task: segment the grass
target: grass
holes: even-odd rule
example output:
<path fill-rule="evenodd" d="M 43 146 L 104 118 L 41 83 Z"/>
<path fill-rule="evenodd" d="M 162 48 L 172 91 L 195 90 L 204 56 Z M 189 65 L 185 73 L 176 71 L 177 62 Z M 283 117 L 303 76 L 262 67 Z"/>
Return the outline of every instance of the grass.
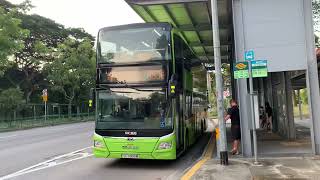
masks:
<path fill-rule="evenodd" d="M 302 116 L 304 119 L 309 118 L 309 108 L 308 104 L 302 104 L 301 107 L 302 112 Z M 294 106 L 293 108 L 294 112 L 294 117 L 296 118 L 300 118 L 299 112 L 299 108 L 298 106 Z"/>
<path fill-rule="evenodd" d="M 39 117 L 30 119 L 21 119 L 14 121 L 0 121 L 0 132 L 12 131 L 17 130 L 27 129 L 39 127 L 51 126 L 63 124 L 68 124 L 73 123 L 90 121 L 94 121 L 94 115 L 89 115 L 91 116 L 85 115 L 79 115 L 81 116 L 76 116 L 70 118 L 66 116 L 59 116 L 61 117 L 54 116 L 48 117 L 46 121 L 45 121 L 44 117 Z"/>

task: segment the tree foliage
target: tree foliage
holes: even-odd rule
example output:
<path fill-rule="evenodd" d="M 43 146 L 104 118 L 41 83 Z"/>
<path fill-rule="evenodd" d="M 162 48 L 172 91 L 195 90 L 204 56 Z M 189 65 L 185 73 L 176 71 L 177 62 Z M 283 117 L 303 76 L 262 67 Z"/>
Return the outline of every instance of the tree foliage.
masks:
<path fill-rule="evenodd" d="M 16 110 L 19 104 L 21 104 L 23 100 L 23 93 L 20 89 L 14 88 L 10 88 L 5 90 L 0 93 L 0 104 L 2 104 L 3 108 L 7 109 L 8 110 Z"/>
<path fill-rule="evenodd" d="M 29 0 L 17 5 L 12 4 L 6 0 L 1 0 L 0 3 L 4 10 L 3 11 L 8 13 L 12 11 L 15 12 L 14 17 L 18 22 L 16 26 L 23 30 L 27 31 L 28 35 L 23 36 L 20 41 L 19 48 L 14 48 L 5 55 L 11 55 L 13 54 L 11 63 L 15 69 L 17 69 L 22 78 L 17 78 L 8 74 L 5 76 L 12 85 L 12 86 L 20 88 L 24 91 L 25 98 L 27 103 L 30 102 L 30 97 L 37 91 L 41 91 L 41 88 L 45 87 L 47 83 L 44 78 L 45 74 L 41 71 L 44 64 L 51 62 L 55 59 L 54 54 L 59 44 L 63 42 L 70 37 L 79 40 L 86 38 L 90 39 L 90 40 L 93 45 L 94 37 L 80 28 L 66 28 L 62 25 L 57 23 L 50 19 L 34 14 L 28 14 L 26 13 L 32 6 Z M 16 42 L 17 37 L 13 37 L 10 42 Z M 7 67 L 9 67 L 6 64 L 2 63 Z M 16 32 L 12 30 L 9 32 Z"/>
<path fill-rule="evenodd" d="M 3 74 L 6 69 L 10 65 L 9 56 L 22 49 L 23 49 L 23 39 L 28 36 L 29 31 L 25 30 L 20 27 L 21 21 L 20 19 L 16 18 L 17 10 L 18 9 L 13 9 L 9 11 L 5 10 L 4 8 L 0 7 L 0 74 L 3 75 Z"/>
<path fill-rule="evenodd" d="M 45 68 L 48 72 L 48 79 L 52 88 L 62 93 L 68 102 L 70 108 L 71 108 L 71 105 L 74 101 L 79 102 L 83 91 L 88 93 L 90 88 L 94 86 L 95 64 L 95 55 L 92 44 L 90 39 L 86 38 L 82 41 L 78 41 L 71 38 L 68 38 L 62 43 L 58 45 L 58 49 L 56 53 L 57 59 L 51 63 L 48 64 Z"/>

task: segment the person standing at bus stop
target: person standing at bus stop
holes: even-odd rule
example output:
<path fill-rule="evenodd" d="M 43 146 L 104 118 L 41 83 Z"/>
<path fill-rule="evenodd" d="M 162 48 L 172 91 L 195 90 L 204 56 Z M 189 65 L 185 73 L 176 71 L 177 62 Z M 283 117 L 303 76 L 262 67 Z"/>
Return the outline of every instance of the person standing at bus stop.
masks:
<path fill-rule="evenodd" d="M 265 108 L 267 120 L 267 130 L 270 132 L 272 132 L 273 126 L 272 120 L 272 116 L 273 112 L 271 107 L 269 103 L 270 102 L 266 102 L 265 104 Z"/>
<path fill-rule="evenodd" d="M 228 121 L 226 120 L 231 119 L 231 131 L 233 143 L 232 149 L 231 153 L 234 155 L 237 154 L 238 156 L 239 152 L 239 146 L 241 138 L 240 120 L 239 109 L 238 105 L 236 100 L 232 99 L 230 101 L 230 107 L 227 112 L 227 114 L 225 117 L 225 121 Z"/>

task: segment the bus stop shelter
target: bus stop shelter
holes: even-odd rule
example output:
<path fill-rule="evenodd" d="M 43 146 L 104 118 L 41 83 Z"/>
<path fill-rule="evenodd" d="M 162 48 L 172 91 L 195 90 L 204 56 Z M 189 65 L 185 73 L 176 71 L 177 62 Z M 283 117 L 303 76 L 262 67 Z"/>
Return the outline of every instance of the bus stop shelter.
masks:
<path fill-rule="evenodd" d="M 268 61 L 268 78 L 254 79 L 254 89 L 258 97 L 255 104 L 261 105 L 268 101 L 272 104 L 275 109 L 274 120 L 278 125 L 275 130 L 281 132 L 284 137 L 290 139 L 295 137 L 293 121 L 292 98 L 292 89 L 299 84 L 290 79 L 296 78 L 297 72 L 305 71 L 305 84 L 308 90 L 311 127 L 312 154 L 320 154 L 320 130 L 320 111 L 316 111 L 320 108 L 318 72 L 315 52 L 311 0 L 284 0 L 280 1 L 274 0 L 265 1 L 257 0 L 217 0 L 220 37 L 221 57 L 222 63 L 228 63 L 232 66 L 235 62 L 244 61 L 244 52 L 250 50 L 254 50 L 257 59 Z M 214 55 L 212 25 L 211 0 L 125 0 L 140 17 L 146 22 L 169 22 L 181 31 L 182 35 L 197 56 L 208 67 L 213 67 Z M 251 113 L 257 109 L 251 109 L 247 79 L 232 80 L 232 94 L 239 102 L 240 108 L 242 140 L 242 154 L 246 157 L 252 157 L 253 151 Z"/>

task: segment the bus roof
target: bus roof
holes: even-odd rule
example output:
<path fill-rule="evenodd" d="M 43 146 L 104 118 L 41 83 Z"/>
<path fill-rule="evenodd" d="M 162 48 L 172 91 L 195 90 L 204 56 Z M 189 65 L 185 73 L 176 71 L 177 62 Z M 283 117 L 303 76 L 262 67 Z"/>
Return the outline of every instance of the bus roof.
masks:
<path fill-rule="evenodd" d="M 172 28 L 172 25 L 170 23 L 164 22 L 152 22 L 150 23 L 137 23 L 121 25 L 115 26 L 105 27 L 100 29 L 99 32 L 101 31 L 118 30 L 125 29 L 138 28 L 155 27 L 165 27 Z"/>

